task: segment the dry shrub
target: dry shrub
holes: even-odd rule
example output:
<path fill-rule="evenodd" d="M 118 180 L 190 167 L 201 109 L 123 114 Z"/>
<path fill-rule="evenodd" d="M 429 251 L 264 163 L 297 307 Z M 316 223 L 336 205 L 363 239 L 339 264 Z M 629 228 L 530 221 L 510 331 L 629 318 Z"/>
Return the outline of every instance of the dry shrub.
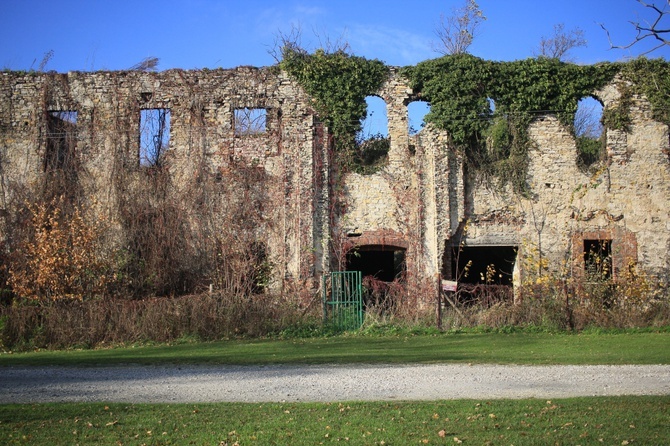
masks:
<path fill-rule="evenodd" d="M 623 329 L 630 328 L 664 326 L 670 324 L 670 298 L 668 290 L 651 277 L 632 266 L 616 280 L 575 284 L 564 280 L 548 277 L 531 284 L 526 284 L 519 290 L 520 298 L 516 303 L 509 299 L 500 300 L 492 305 L 480 304 L 459 307 L 459 313 L 450 307 L 446 307 L 443 318 L 443 327 L 449 328 L 485 326 L 491 328 L 520 327 L 534 327 L 550 330 L 582 330 L 589 327 Z"/>
<path fill-rule="evenodd" d="M 108 344 L 143 342 L 169 342 L 182 338 L 195 338 L 201 340 L 212 340 L 242 336 L 256 337 L 278 332 L 314 315 L 308 314 L 296 304 L 295 299 L 269 294 L 242 296 L 215 294 L 190 295 L 177 298 L 153 298 L 138 300 L 118 300 L 58 301 L 48 306 L 31 306 L 27 305 L 4 307 L 1 316 L 5 322 L 1 332 L 2 344 L 7 349 L 82 347 L 92 347 Z"/>
<path fill-rule="evenodd" d="M 70 212 L 64 211 L 64 200 L 62 196 L 45 203 L 26 204 L 31 216 L 27 229 L 12 256 L 8 282 L 18 296 L 36 301 L 52 301 L 60 299 L 71 299 L 80 300 L 104 294 L 108 283 L 107 264 L 100 258 L 99 242 L 106 223 L 100 219 L 87 220 L 84 216 L 80 206 L 74 206 Z"/>
<path fill-rule="evenodd" d="M 201 292 L 210 288 L 223 293 L 245 295 L 261 292 L 268 283 L 272 266 L 269 260 L 264 239 L 269 228 L 268 208 L 268 175 L 262 167 L 236 166 L 224 174 L 214 175 L 201 171 L 197 181 L 189 190 L 177 190 L 166 169 L 157 167 L 140 171 L 143 181 L 120 198 L 119 208 L 124 236 L 123 249 L 117 252 L 118 289 L 115 294 L 138 298 L 156 295 L 181 295 Z"/>
<path fill-rule="evenodd" d="M 422 296 L 433 295 L 435 291 L 434 283 L 417 283 L 409 290 L 407 282 L 403 279 L 390 282 L 381 281 L 371 276 L 367 276 L 362 279 L 365 292 L 365 315 L 366 319 L 370 318 L 375 323 L 388 323 L 415 324 L 432 320 L 429 324 L 434 323 L 434 307 L 423 300 Z"/>
<path fill-rule="evenodd" d="M 115 257 L 116 283 L 113 291 L 115 295 L 130 298 L 139 298 L 155 295 L 177 295 L 192 292 L 198 275 L 197 254 L 193 252 L 192 234 L 186 217 L 188 213 L 182 200 L 176 195 L 167 169 L 160 167 L 143 168 L 139 173 L 141 180 L 129 190 L 125 190 L 119 199 L 119 216 L 123 231 L 123 241 Z"/>
<path fill-rule="evenodd" d="M 268 175 L 264 168 L 249 166 L 237 166 L 227 172 L 224 181 L 217 181 L 214 177 L 209 179 L 201 190 L 201 206 L 209 217 L 200 223 L 201 239 L 209 242 L 200 248 L 207 256 L 207 279 L 214 289 L 225 293 L 245 296 L 262 292 L 269 284 L 273 266 L 269 258 L 265 239 L 272 228 L 271 224 L 272 202 Z"/>

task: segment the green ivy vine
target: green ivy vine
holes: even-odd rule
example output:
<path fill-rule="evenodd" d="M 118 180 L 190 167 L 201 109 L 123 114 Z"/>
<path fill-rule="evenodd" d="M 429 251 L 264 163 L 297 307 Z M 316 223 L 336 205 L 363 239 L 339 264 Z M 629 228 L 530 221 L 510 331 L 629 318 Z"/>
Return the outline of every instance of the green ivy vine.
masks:
<path fill-rule="evenodd" d="M 564 126 L 574 131 L 574 120 L 579 100 L 605 86 L 620 72 L 633 83 L 631 87 L 622 86 L 621 97 L 618 106 L 605 110 L 602 121 L 607 127 L 626 130 L 630 123 L 630 106 L 633 93 L 644 94 L 651 102 L 655 119 L 670 125 L 670 65 L 662 59 L 652 60 L 641 58 L 625 64 L 607 63 L 586 66 L 567 63 L 551 58 L 532 58 L 509 62 L 487 61 L 468 54 L 457 54 L 425 61 L 413 66 L 405 67 L 400 71 L 418 96 L 432 105 L 424 120 L 448 133 L 456 149 L 465 155 L 466 165 L 483 173 L 488 178 L 497 178 L 500 184 L 511 184 L 517 193 L 528 194 L 527 175 L 528 155 L 531 144 L 528 129 L 533 120 L 540 116 L 550 114 L 556 116 Z M 279 66 L 298 82 L 315 101 L 316 110 L 329 127 L 334 137 L 340 165 L 367 168 L 374 163 L 361 155 L 362 145 L 355 140 L 366 112 L 365 97 L 377 93 L 391 71 L 383 62 L 354 56 L 342 51 L 329 52 L 318 50 L 311 54 L 295 45 L 287 45 L 282 50 L 282 59 Z M 585 165 L 598 159 L 603 141 L 578 139 L 579 157 Z M 373 159 L 383 147 L 375 140 Z"/>
<path fill-rule="evenodd" d="M 361 128 L 361 120 L 365 118 L 367 109 L 365 98 L 377 92 L 389 76 L 390 70 L 383 62 L 351 55 L 343 51 L 327 52 L 320 49 L 311 54 L 296 46 L 289 45 L 282 48 L 282 59 L 279 66 L 298 82 L 315 101 L 315 109 L 328 126 L 334 137 L 336 149 L 339 155 L 338 160 L 342 166 L 349 166 L 355 162 L 357 145 L 356 136 Z"/>
<path fill-rule="evenodd" d="M 651 104 L 654 119 L 667 125 L 670 125 L 670 63 L 663 59 L 649 59 L 641 57 L 623 65 L 621 73 L 624 77 L 632 82 L 631 86 L 621 91 L 622 96 L 620 102 L 620 107 L 618 118 L 628 125 L 630 122 L 629 111 L 632 93 L 641 94 L 647 97 Z"/>
<path fill-rule="evenodd" d="M 468 165 L 498 178 L 501 183 L 511 183 L 517 192 L 524 193 L 528 191 L 526 180 L 530 142 L 528 127 L 536 117 L 546 114 L 554 114 L 567 127 L 572 128 L 579 100 L 611 81 L 619 68 L 614 64 L 580 66 L 549 58 L 534 58 L 510 62 L 487 61 L 468 54 L 446 56 L 422 62 L 415 66 L 403 68 L 402 73 L 409 81 L 413 89 L 425 100 L 431 103 L 431 109 L 424 119 L 437 127 L 448 132 L 455 146 L 464 153 Z"/>

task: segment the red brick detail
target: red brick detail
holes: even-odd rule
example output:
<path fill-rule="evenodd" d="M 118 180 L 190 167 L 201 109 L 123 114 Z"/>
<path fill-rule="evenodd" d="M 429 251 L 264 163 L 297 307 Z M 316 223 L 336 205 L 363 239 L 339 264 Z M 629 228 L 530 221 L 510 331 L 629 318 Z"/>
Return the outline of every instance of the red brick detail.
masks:
<path fill-rule="evenodd" d="M 636 235 L 632 232 L 624 228 L 600 228 L 602 229 L 580 231 L 573 233 L 571 241 L 572 247 L 572 264 L 574 277 L 579 278 L 583 277 L 584 271 L 584 240 L 611 240 L 612 271 L 614 280 L 616 280 L 621 272 L 626 269 L 632 264 L 637 263 L 638 257 L 637 258 L 638 251 Z"/>
<path fill-rule="evenodd" d="M 349 235 L 348 239 L 355 247 L 366 246 L 370 246 L 393 247 L 408 250 L 409 244 L 406 237 L 396 231 L 388 229 L 381 229 L 383 230 L 366 231 L 362 232 L 360 236 L 353 236 Z"/>

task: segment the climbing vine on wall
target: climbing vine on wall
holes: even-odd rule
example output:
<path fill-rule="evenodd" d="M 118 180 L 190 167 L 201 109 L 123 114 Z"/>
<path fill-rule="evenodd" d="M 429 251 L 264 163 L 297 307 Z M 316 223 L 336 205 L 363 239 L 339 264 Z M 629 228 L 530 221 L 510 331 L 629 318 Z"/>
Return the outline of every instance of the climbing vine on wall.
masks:
<path fill-rule="evenodd" d="M 353 152 L 356 145 L 356 135 L 361 127 L 361 121 L 366 115 L 366 96 L 376 93 L 388 77 L 390 70 L 383 62 L 351 55 L 341 50 L 330 52 L 319 49 L 312 54 L 294 45 L 286 45 L 282 50 L 281 68 L 297 81 L 315 101 L 315 107 L 320 116 L 324 119 L 335 139 L 336 148 L 340 154 L 339 161 L 345 165 L 352 160 Z"/>
<path fill-rule="evenodd" d="M 670 63 L 663 59 L 648 59 L 641 57 L 625 64 L 622 69 L 622 75 L 628 80 L 632 81 L 632 85 L 621 92 L 622 96 L 620 103 L 620 115 L 630 123 L 629 109 L 631 100 L 631 93 L 641 94 L 647 97 L 651 104 L 654 119 L 667 125 L 670 125 Z"/>
<path fill-rule="evenodd" d="M 619 104 L 604 111 L 603 122 L 608 128 L 627 129 L 630 122 L 629 111 L 632 93 L 643 94 L 650 99 L 655 119 L 670 125 L 670 65 L 662 59 L 650 60 L 642 58 L 625 64 L 607 63 L 585 66 L 562 62 L 557 59 L 540 57 L 509 62 L 487 61 L 468 54 L 456 54 L 425 61 L 401 70 L 418 96 L 431 103 L 431 109 L 424 119 L 440 129 L 447 131 L 455 147 L 464 154 L 468 166 L 491 178 L 497 178 L 500 184 L 511 184 L 516 192 L 527 193 L 528 152 L 532 143 L 528 135 L 528 126 L 539 116 L 551 114 L 572 131 L 578 101 L 606 85 L 619 72 L 634 83 L 634 92 L 624 86 Z M 366 111 L 365 97 L 376 92 L 389 75 L 389 69 L 381 62 L 351 55 L 343 51 L 327 52 L 320 49 L 311 54 L 293 44 L 283 47 L 280 67 L 299 82 L 314 99 L 317 112 L 324 118 L 335 138 L 341 165 L 352 164 L 357 132 Z M 592 147 L 578 144 L 578 150 L 586 150 L 585 157 L 597 158 Z"/>
<path fill-rule="evenodd" d="M 580 66 L 549 58 L 535 58 L 509 62 L 488 61 L 466 54 L 459 54 L 428 60 L 402 70 L 414 90 L 425 100 L 431 103 L 431 110 L 424 119 L 437 127 L 448 132 L 455 146 L 465 154 L 468 165 L 486 173 L 494 175 L 503 183 L 511 183 L 517 192 L 527 192 L 526 177 L 530 140 L 528 136 L 528 126 L 537 117 L 546 114 L 554 114 L 567 128 L 572 128 L 578 101 L 609 82 L 619 69 L 615 64 L 604 64 L 589 66 Z"/>

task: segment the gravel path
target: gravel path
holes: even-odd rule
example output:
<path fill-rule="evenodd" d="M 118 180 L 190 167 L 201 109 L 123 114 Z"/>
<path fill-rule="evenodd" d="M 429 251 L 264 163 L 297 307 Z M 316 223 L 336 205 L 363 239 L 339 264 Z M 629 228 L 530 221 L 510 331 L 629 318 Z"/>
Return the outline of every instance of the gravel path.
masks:
<path fill-rule="evenodd" d="M 462 398 L 483 399 L 506 398 L 548 398 L 617 395 L 670 395 L 670 365 L 576 366 L 422 365 L 388 366 L 368 365 L 335 366 L 128 366 L 89 368 L 45 367 L 0 367 L 0 403 L 57 402 L 61 401 L 148 402 L 224 402 L 342 401 L 365 400 L 429 400 Z"/>

